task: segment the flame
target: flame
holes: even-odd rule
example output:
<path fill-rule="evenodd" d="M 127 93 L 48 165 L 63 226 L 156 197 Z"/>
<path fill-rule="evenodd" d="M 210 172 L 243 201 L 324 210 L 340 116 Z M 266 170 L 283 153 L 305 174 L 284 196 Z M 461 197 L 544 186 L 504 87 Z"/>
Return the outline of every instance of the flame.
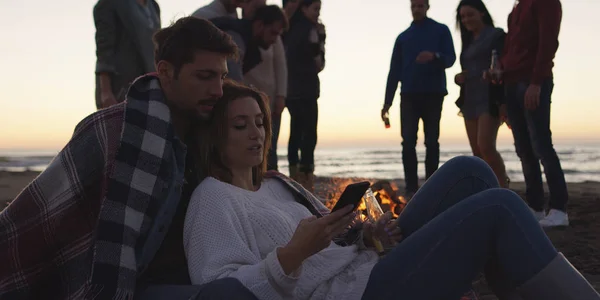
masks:
<path fill-rule="evenodd" d="M 333 208 L 343 192 L 348 185 L 356 182 L 367 181 L 372 185 L 374 184 L 374 180 L 370 180 L 361 178 L 332 178 L 329 183 L 323 184 L 327 189 L 320 194 L 324 194 L 326 200 L 325 204 L 329 209 Z M 374 194 L 377 198 L 384 211 L 392 211 L 395 218 L 399 216 L 395 213 L 395 209 L 398 204 L 392 200 L 392 197 L 396 197 L 401 203 L 406 204 L 404 197 L 400 196 L 396 196 L 398 188 L 393 182 L 390 185 L 391 191 L 395 195 L 388 195 L 385 189 L 373 190 Z M 363 211 L 367 208 L 362 200 L 358 208 L 359 211 Z"/>

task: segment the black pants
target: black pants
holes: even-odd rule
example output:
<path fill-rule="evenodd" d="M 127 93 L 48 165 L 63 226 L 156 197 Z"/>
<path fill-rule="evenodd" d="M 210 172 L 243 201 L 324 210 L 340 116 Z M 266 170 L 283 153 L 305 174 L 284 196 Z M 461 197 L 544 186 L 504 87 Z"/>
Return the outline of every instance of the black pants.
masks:
<path fill-rule="evenodd" d="M 418 189 L 418 178 L 417 171 L 418 161 L 416 151 L 417 135 L 419 127 L 419 120 L 423 120 L 424 133 L 426 150 L 425 166 L 426 172 L 426 178 L 428 178 L 437 170 L 439 163 L 440 148 L 439 146 L 440 124 L 444 95 L 438 94 L 401 94 L 401 117 L 402 155 L 406 187 L 406 193 L 415 193 Z"/>
<path fill-rule="evenodd" d="M 318 105 L 316 96 L 313 98 L 303 97 L 301 98 L 288 98 L 286 103 L 289 111 L 291 120 L 290 129 L 290 134 L 288 146 L 288 161 L 290 166 L 299 164 L 304 168 L 303 172 L 311 171 L 314 167 L 314 151 L 316 147 L 317 141 Z M 299 150 L 301 154 L 301 159 L 298 154 Z"/>

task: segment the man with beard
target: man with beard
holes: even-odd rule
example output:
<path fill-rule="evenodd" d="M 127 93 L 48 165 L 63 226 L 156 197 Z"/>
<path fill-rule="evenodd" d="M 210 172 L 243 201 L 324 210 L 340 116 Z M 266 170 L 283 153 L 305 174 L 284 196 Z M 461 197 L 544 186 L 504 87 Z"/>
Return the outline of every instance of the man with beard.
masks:
<path fill-rule="evenodd" d="M 287 95 L 287 91 L 288 77 L 286 55 L 283 43 L 280 37 L 277 37 L 276 42 L 272 45 L 266 48 L 260 48 L 261 58 L 261 63 L 244 75 L 244 83 L 254 86 L 265 93 L 268 97 L 271 110 L 272 120 L 272 134 L 271 149 L 269 149 L 267 169 L 272 170 L 278 170 L 277 145 L 279 136 L 281 119 L 282 114 L 285 107 L 285 99 Z M 250 0 L 243 5 L 243 19 L 251 20 L 255 18 L 256 12 L 259 8 L 266 5 L 266 0 Z"/>
<path fill-rule="evenodd" d="M 221 279 L 204 286 L 191 286 L 183 246 L 183 223 L 190 196 L 197 184 L 198 179 L 190 153 L 194 152 L 190 129 L 195 120 L 207 119 L 213 106 L 222 95 L 222 82 L 227 73 L 227 59 L 236 57 L 238 51 L 230 36 L 221 31 L 208 21 L 188 16 L 154 35 L 156 72 L 137 78 L 131 86 L 124 102 L 90 115 L 76 127 L 73 137 L 42 173 L 22 191 L 0 215 L 0 298 L 15 299 L 40 299 L 50 297 L 54 299 L 142 299 L 257 299 L 239 282 L 232 279 Z"/>
<path fill-rule="evenodd" d="M 253 18 L 249 19 L 235 19 L 228 17 L 223 17 L 210 20 L 220 29 L 230 34 L 240 50 L 240 60 L 231 59 L 228 61 L 229 77 L 240 82 L 244 82 L 244 75 L 262 62 L 260 49 L 267 49 L 276 42 L 288 25 L 287 20 L 282 10 L 276 5 L 266 5 L 256 9 Z"/>

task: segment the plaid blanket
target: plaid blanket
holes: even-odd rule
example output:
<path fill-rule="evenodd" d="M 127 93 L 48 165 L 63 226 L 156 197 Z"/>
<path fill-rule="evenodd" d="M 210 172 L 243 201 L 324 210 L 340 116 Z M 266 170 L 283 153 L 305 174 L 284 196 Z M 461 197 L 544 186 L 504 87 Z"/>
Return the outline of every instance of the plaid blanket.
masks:
<path fill-rule="evenodd" d="M 69 142 L 38 177 L 22 191 L 0 215 L 0 298 L 21 299 L 131 299 L 134 293 L 137 270 L 135 251 L 144 241 L 158 208 L 160 199 L 164 199 L 170 173 L 170 150 L 174 134 L 170 120 L 170 115 L 156 76 L 148 75 L 137 79 L 130 88 L 126 102 L 92 114 L 79 124 Z"/>

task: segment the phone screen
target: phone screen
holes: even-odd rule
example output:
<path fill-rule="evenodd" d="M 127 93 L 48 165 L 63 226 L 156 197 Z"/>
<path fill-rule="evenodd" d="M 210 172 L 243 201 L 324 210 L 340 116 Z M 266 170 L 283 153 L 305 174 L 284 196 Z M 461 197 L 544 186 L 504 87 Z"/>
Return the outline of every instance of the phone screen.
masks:
<path fill-rule="evenodd" d="M 334 207 L 331 212 L 333 212 L 342 208 L 348 205 L 353 205 L 353 211 L 357 208 L 363 196 L 367 190 L 370 186 L 370 183 L 365 181 L 365 182 L 354 183 L 347 186 Z"/>

